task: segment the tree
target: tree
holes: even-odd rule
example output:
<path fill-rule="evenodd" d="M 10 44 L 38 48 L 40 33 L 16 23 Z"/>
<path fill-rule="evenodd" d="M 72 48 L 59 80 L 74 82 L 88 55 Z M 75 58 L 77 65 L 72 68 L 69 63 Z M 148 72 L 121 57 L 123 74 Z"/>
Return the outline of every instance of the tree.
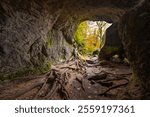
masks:
<path fill-rule="evenodd" d="M 100 49 L 104 46 L 106 38 L 106 30 L 108 27 L 107 23 L 103 21 L 102 22 L 100 21 L 93 22 L 89 21 L 84 21 L 86 22 L 82 22 L 79 26 L 74 36 L 75 40 L 76 44 L 77 42 L 78 47 L 78 51 L 83 54 L 86 55 L 92 55 L 94 51 L 100 51 Z"/>

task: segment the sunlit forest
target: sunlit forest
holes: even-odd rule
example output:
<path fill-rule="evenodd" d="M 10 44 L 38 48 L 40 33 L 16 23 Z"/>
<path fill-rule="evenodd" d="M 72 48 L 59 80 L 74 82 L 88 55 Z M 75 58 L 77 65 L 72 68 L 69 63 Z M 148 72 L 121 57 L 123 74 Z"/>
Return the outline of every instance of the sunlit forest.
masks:
<path fill-rule="evenodd" d="M 78 27 L 77 31 L 75 33 L 74 37 L 78 47 L 79 52 L 83 55 L 89 55 L 98 54 L 101 48 L 104 46 L 106 38 L 106 30 L 111 24 L 108 23 L 104 21 L 85 21 L 81 23 Z"/>

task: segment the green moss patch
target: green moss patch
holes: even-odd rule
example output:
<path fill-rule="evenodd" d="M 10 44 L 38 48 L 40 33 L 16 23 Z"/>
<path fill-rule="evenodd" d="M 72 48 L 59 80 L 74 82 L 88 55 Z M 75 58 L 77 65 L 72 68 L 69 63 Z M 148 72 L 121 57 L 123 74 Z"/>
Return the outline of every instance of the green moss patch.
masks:
<path fill-rule="evenodd" d="M 41 67 L 33 68 L 24 68 L 19 70 L 15 72 L 9 73 L 0 73 L 0 81 L 8 80 L 17 79 L 20 77 L 22 77 L 35 74 L 39 74 L 44 73 L 50 70 L 51 68 L 51 64 L 52 66 L 51 62 L 47 62 L 46 64 Z"/>
<path fill-rule="evenodd" d="M 105 50 L 106 54 L 110 54 L 115 52 L 119 50 L 119 48 L 118 47 L 108 46 L 104 48 L 106 49 Z"/>
<path fill-rule="evenodd" d="M 52 41 L 52 32 L 50 30 L 47 35 L 46 41 L 48 48 L 51 48 L 53 42 Z"/>

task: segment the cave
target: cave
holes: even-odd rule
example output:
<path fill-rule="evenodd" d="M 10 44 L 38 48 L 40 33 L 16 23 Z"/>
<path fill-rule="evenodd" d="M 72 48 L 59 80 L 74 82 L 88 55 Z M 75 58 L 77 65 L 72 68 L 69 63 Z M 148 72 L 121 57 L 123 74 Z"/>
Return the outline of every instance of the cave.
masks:
<path fill-rule="evenodd" d="M 150 74 L 150 64 L 149 60 L 150 56 L 150 33 L 149 35 L 150 27 L 150 0 L 79 0 L 34 0 L 1 0 L 0 5 L 0 99 L 150 99 L 150 80 L 149 82 Z M 80 23 L 87 20 L 92 21 L 105 21 L 113 24 L 106 30 L 106 41 L 104 46 L 99 53 L 98 60 L 96 64 L 89 60 L 80 60 L 80 59 L 77 53 L 74 35 Z M 98 77 L 99 81 L 98 82 L 106 87 L 104 91 L 100 91 L 97 95 L 93 97 L 86 92 L 92 84 L 97 85 L 96 78 Z M 125 58 L 129 61 L 129 65 L 113 64 L 109 58 L 116 54 L 120 55 L 120 58 Z M 116 65 L 118 70 L 122 68 L 126 71 L 118 76 L 113 73 L 109 73 L 111 70 L 101 72 L 102 69 L 109 66 L 113 68 Z M 97 75 L 89 77 L 85 72 L 87 72 L 85 66 L 91 67 Z M 114 86 L 113 85 L 112 79 L 106 79 L 108 76 L 115 79 L 115 83 L 122 83 Z M 93 87 L 89 93 L 98 92 L 97 87 Z M 110 94 L 110 92 L 113 94 L 116 87 L 119 94 L 115 96 Z M 67 80 L 73 76 L 74 76 L 74 80 Z M 69 88 L 72 85 L 81 86 Z M 84 96 L 78 92 L 85 92 Z M 99 72 L 95 68 L 99 66 Z M 91 80 L 84 80 L 85 77 Z M 101 82 L 104 80 L 110 82 Z M 70 69 L 67 73 L 66 69 Z M 82 78 L 80 74 L 84 74 Z M 86 83 L 90 86 L 85 86 Z M 42 95 L 47 94 L 46 97 Z M 71 94 L 72 98 L 69 98 Z"/>

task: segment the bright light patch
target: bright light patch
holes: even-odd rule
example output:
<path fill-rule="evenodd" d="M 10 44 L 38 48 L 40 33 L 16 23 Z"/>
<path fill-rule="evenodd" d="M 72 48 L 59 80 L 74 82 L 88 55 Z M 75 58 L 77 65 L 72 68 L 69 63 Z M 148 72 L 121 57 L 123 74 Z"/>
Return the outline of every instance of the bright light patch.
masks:
<path fill-rule="evenodd" d="M 81 54 L 88 55 L 92 55 L 96 53 L 97 54 L 104 45 L 105 43 L 106 33 L 105 33 L 107 28 L 110 26 L 111 26 L 111 24 L 104 21 L 85 21 L 81 23 L 78 28 L 74 36 L 75 38 L 75 40 L 78 45 L 78 49 Z"/>

